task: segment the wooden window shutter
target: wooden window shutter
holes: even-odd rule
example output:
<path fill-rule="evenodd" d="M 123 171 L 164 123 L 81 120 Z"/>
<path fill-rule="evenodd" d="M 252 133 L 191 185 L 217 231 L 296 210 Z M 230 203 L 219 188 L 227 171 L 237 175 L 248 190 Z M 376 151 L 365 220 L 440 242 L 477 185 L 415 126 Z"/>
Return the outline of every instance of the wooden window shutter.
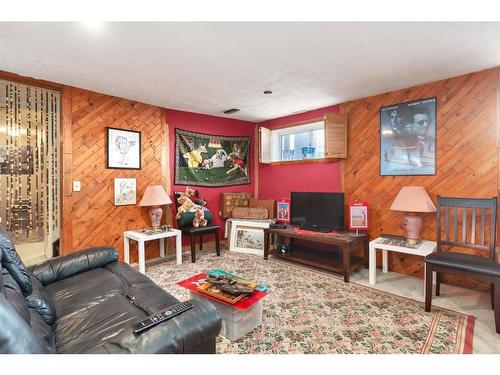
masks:
<path fill-rule="evenodd" d="M 324 118 L 325 130 L 325 158 L 347 158 L 347 115 L 336 113 L 327 113 Z"/>
<path fill-rule="evenodd" d="M 271 163 L 272 158 L 271 157 L 271 130 L 264 127 L 259 127 L 259 163 Z"/>

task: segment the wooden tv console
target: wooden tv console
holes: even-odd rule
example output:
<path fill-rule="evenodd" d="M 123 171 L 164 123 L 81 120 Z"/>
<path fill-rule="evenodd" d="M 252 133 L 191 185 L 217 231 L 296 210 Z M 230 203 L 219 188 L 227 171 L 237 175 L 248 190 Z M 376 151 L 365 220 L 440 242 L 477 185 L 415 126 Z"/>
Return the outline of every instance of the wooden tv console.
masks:
<path fill-rule="evenodd" d="M 296 232 L 291 226 L 284 229 L 264 228 L 264 259 L 268 259 L 269 254 L 285 259 L 299 263 L 312 266 L 331 271 L 344 274 L 344 282 L 349 282 L 350 272 L 362 266 L 366 266 L 368 259 L 369 240 L 367 234 L 354 235 L 347 232 L 338 232 L 340 236 L 334 236 L 322 234 L 305 234 Z M 275 249 L 270 249 L 270 234 L 290 239 L 290 251 L 284 254 Z M 307 246 L 295 244 L 295 239 L 326 245 L 322 250 Z M 359 249 L 363 249 L 363 257 L 354 256 L 353 253 Z"/>

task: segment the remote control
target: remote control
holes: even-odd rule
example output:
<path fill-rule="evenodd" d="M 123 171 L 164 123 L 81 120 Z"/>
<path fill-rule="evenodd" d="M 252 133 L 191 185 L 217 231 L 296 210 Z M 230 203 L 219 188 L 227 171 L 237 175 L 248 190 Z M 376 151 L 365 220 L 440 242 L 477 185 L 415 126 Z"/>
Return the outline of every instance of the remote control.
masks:
<path fill-rule="evenodd" d="M 132 328 L 134 333 L 139 333 L 148 329 L 162 322 L 170 319 L 194 307 L 190 302 L 186 301 L 177 304 L 173 306 L 166 310 L 151 316 L 134 325 Z"/>

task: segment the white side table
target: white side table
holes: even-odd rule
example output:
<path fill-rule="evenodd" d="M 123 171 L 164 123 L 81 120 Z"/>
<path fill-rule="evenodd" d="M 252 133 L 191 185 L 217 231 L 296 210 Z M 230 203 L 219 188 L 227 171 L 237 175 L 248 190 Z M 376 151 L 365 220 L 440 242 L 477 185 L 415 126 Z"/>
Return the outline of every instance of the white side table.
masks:
<path fill-rule="evenodd" d="M 410 248 L 396 245 L 382 244 L 383 238 L 380 237 L 369 242 L 369 284 L 376 285 L 376 250 L 378 249 L 382 250 L 382 270 L 384 273 L 388 273 L 388 251 L 416 255 L 424 257 L 435 251 L 437 247 L 437 243 L 434 241 L 423 240 L 421 244 L 416 248 Z M 425 281 L 425 274 L 424 279 Z"/>
<path fill-rule="evenodd" d="M 165 238 L 174 237 L 176 238 L 176 261 L 177 265 L 182 264 L 182 243 L 181 239 L 182 233 L 180 230 L 172 228 L 170 231 L 167 231 L 149 235 L 136 231 L 127 231 L 123 233 L 124 237 L 124 259 L 126 263 L 130 264 L 130 251 L 129 240 L 131 239 L 137 241 L 138 245 L 138 253 L 139 271 L 145 275 L 145 242 L 152 240 L 159 240 L 160 252 L 160 257 L 165 257 Z"/>

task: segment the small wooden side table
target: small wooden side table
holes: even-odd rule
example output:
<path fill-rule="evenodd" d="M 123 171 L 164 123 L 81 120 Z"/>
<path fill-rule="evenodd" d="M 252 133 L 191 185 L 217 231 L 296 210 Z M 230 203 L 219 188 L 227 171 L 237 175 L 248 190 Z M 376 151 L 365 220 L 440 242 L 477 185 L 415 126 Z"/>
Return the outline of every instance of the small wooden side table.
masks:
<path fill-rule="evenodd" d="M 387 273 L 388 271 L 388 252 L 391 251 L 395 252 L 415 255 L 423 257 L 430 254 L 436 250 L 438 244 L 434 241 L 423 240 L 419 246 L 415 248 L 411 248 L 397 245 L 384 244 L 380 242 L 384 240 L 381 236 L 376 239 L 369 242 L 369 284 L 376 285 L 376 250 L 378 249 L 382 250 L 382 272 Z"/>
<path fill-rule="evenodd" d="M 124 259 L 126 263 L 130 264 L 130 248 L 129 243 L 130 239 L 137 241 L 138 245 L 138 255 L 139 271 L 145 275 L 145 242 L 152 240 L 159 240 L 160 252 L 160 257 L 165 257 L 165 238 L 175 237 L 176 241 L 176 261 L 177 265 L 182 264 L 182 233 L 180 230 L 171 228 L 171 230 L 154 234 L 147 234 L 136 231 L 127 231 L 123 233 L 124 239 Z"/>

